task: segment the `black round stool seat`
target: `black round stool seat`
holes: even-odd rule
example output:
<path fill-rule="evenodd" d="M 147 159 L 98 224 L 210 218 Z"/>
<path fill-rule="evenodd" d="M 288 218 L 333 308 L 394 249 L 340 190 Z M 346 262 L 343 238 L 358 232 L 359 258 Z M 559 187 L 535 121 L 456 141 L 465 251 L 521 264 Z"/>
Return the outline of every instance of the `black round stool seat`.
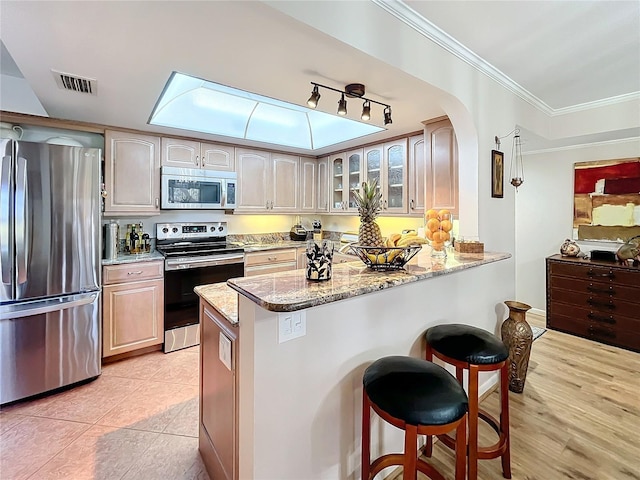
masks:
<path fill-rule="evenodd" d="M 429 328 L 426 333 L 426 341 L 435 350 L 450 358 L 472 364 L 483 365 L 499 363 L 508 358 L 508 351 L 502 341 L 492 334 L 480 328 L 461 324 L 444 324 Z"/>
<path fill-rule="evenodd" d="M 377 360 L 365 370 L 363 380 L 364 388 L 371 401 L 387 413 L 411 425 L 443 425 L 451 423 L 463 417 L 468 409 L 468 399 L 464 390 L 454 377 L 440 366 L 422 359 L 402 356 L 390 356 Z"/>

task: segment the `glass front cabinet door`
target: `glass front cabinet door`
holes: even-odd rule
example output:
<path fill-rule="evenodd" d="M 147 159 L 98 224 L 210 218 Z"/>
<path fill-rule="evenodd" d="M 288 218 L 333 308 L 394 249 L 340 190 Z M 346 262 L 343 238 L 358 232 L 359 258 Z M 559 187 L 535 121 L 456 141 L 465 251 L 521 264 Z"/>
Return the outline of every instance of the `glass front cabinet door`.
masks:
<path fill-rule="evenodd" d="M 388 143 L 384 145 L 383 198 L 383 211 L 390 213 L 407 213 L 407 139 L 403 139 L 395 142 Z"/>
<path fill-rule="evenodd" d="M 341 154 L 337 154 L 330 157 L 331 181 L 331 197 L 330 212 L 342 212 L 357 213 L 358 210 L 353 192 L 354 189 L 361 189 L 362 174 L 361 174 L 363 151 L 360 149 Z"/>

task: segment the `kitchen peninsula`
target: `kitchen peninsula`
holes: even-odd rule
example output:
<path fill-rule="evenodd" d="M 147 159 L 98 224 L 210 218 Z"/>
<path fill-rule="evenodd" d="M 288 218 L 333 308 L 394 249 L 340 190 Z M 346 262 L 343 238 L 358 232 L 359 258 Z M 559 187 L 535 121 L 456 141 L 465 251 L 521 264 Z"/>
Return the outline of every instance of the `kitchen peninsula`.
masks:
<path fill-rule="evenodd" d="M 326 282 L 308 282 L 302 270 L 233 279 L 224 284 L 199 287 L 202 336 L 200 451 L 212 478 L 243 479 L 359 479 L 362 377 L 365 368 L 381 356 L 398 355 L 424 356 L 423 333 L 432 325 L 443 323 L 466 323 L 496 332 L 506 316 L 500 293 L 507 290 L 504 280 L 513 266 L 508 253 L 451 254 L 444 260 L 432 259 L 427 247 L 400 271 L 378 272 L 368 269 L 359 261 L 334 265 L 333 278 Z M 402 432 L 374 422 L 372 454 L 403 449 Z M 481 378 L 481 392 L 492 387 L 494 377 Z"/>

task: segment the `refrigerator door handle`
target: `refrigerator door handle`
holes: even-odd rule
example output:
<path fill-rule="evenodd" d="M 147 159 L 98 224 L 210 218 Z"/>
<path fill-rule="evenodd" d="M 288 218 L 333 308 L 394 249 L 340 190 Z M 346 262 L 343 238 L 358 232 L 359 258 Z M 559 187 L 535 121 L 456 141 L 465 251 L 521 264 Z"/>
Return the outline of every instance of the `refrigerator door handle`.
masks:
<path fill-rule="evenodd" d="M 11 232 L 10 223 L 11 197 L 12 193 L 11 188 L 11 156 L 4 156 L 0 158 L 0 224 L 2 227 L 0 229 L 0 260 L 1 282 L 6 285 L 12 285 L 11 270 L 11 263 L 12 265 L 10 240 Z"/>
<path fill-rule="evenodd" d="M 0 307 L 0 320 L 8 320 L 25 317 L 44 314 L 56 311 L 64 310 L 92 303 L 98 298 L 98 292 L 94 292 L 89 294 L 83 294 L 73 295 L 61 298 L 42 300 L 17 304 L 7 305 Z"/>
<path fill-rule="evenodd" d="M 16 189 L 15 206 L 15 228 L 17 284 L 24 284 L 27 280 L 27 254 L 26 250 L 27 240 L 27 199 L 27 167 L 25 158 L 19 157 L 17 161 Z"/>

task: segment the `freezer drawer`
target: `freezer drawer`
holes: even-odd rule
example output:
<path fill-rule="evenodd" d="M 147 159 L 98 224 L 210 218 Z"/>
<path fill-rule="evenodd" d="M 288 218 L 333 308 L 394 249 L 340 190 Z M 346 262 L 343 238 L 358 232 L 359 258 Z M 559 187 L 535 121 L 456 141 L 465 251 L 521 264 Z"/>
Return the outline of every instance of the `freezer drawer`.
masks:
<path fill-rule="evenodd" d="M 99 314 L 100 296 L 99 292 L 88 293 L 2 306 L 0 308 L 0 405 L 98 376 L 101 372 Z"/>

